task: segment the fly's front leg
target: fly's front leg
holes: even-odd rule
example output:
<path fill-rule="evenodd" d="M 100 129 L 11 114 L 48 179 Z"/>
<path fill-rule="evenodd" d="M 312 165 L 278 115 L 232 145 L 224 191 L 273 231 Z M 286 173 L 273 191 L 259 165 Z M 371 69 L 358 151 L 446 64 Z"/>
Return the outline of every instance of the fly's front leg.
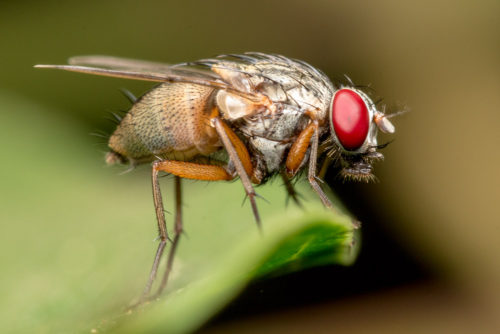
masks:
<path fill-rule="evenodd" d="M 310 155 L 309 159 L 308 180 L 313 189 L 314 189 L 320 198 L 324 206 L 328 208 L 333 209 L 333 205 L 320 186 L 317 181 L 316 170 L 318 146 L 319 146 L 319 141 L 318 128 L 317 124 L 313 120 L 313 124 L 315 124 L 315 128 L 312 136 L 311 145 Z"/>
<path fill-rule="evenodd" d="M 299 193 L 297 193 L 291 181 L 285 171 L 281 171 L 280 174 L 284 183 L 288 195 L 286 203 L 287 202 L 288 204 L 288 199 L 291 198 L 295 202 L 297 206 L 303 208 L 302 204 L 299 200 Z"/>
<path fill-rule="evenodd" d="M 316 170 L 317 155 L 319 142 L 318 125 L 317 120 L 311 120 L 307 127 L 300 133 L 296 140 L 292 145 L 288 154 L 286 162 L 286 168 L 288 177 L 291 177 L 295 175 L 303 163 L 307 150 L 310 146 L 308 177 L 308 181 L 320 198 L 324 206 L 329 208 L 333 208 L 333 205 L 321 188 L 317 181 Z"/>
<path fill-rule="evenodd" d="M 291 147 L 286 160 L 286 173 L 288 178 L 292 178 L 298 171 L 302 164 L 306 154 L 307 150 L 310 145 L 311 139 L 315 130 L 318 125 L 311 121 L 305 129 L 301 131 L 297 138 Z"/>
<path fill-rule="evenodd" d="M 231 129 L 218 117 L 212 118 L 212 123 L 215 128 L 217 133 L 222 141 L 231 161 L 232 161 L 239 177 L 240 177 L 246 193 L 249 199 L 256 222 L 259 228 L 261 228 L 261 222 L 256 203 L 255 198 L 257 195 L 253 188 L 249 175 L 252 175 L 252 166 L 248 152 L 241 141 Z"/>

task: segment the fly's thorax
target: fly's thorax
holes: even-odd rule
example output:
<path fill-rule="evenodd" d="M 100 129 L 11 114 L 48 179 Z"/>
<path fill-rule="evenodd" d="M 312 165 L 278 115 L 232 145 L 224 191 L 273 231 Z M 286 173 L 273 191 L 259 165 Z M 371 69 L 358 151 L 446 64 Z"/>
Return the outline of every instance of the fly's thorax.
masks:
<path fill-rule="evenodd" d="M 286 153 L 291 145 L 291 143 L 277 141 L 259 137 L 251 137 L 248 142 L 250 151 L 252 152 L 254 163 L 256 170 L 257 178 L 260 180 L 264 179 L 267 175 L 277 172 L 282 168 L 284 160 L 286 159 Z"/>
<path fill-rule="evenodd" d="M 214 104 L 214 89 L 210 87 L 183 83 L 165 83 L 154 88 L 139 99 L 132 107 L 110 138 L 109 145 L 112 150 L 131 160 L 147 160 L 147 157 L 164 156 L 175 156 L 176 160 L 188 160 L 198 154 L 207 155 L 219 149 L 220 145 L 218 137 L 209 120 L 211 108 Z"/>
<path fill-rule="evenodd" d="M 246 137 L 259 137 L 274 141 L 285 142 L 289 142 L 306 126 L 309 121 L 308 116 L 303 112 L 294 108 L 285 108 L 273 115 L 257 115 L 243 119 L 239 123 L 240 130 Z"/>
<path fill-rule="evenodd" d="M 211 66 L 211 70 L 219 75 L 223 80 L 243 94 L 237 94 L 228 90 L 221 90 L 217 93 L 216 102 L 224 118 L 233 124 L 244 137 L 253 157 L 256 168 L 264 177 L 269 173 L 278 171 L 286 157 L 286 152 L 302 130 L 313 120 L 318 122 L 322 134 L 328 129 L 328 112 L 331 99 L 334 89 L 333 85 L 325 74 L 304 62 L 290 59 L 275 55 L 252 54 L 240 58 L 242 62 L 229 61 L 222 59 L 216 59 L 205 62 Z M 249 93 L 252 98 L 248 98 L 244 93 Z"/>
<path fill-rule="evenodd" d="M 226 82 L 244 94 L 236 94 L 231 91 L 220 90 L 217 96 L 217 104 L 228 119 L 235 120 L 240 118 L 263 114 L 274 114 L 286 109 L 293 108 L 302 112 L 309 111 L 316 114 L 317 120 L 327 121 L 330 101 L 334 90 L 334 86 L 325 74 L 308 64 L 304 62 L 287 58 L 277 55 L 254 54 L 242 58 L 243 62 L 234 62 L 223 58 L 210 61 L 212 71 L 216 73 Z M 249 94 L 253 98 L 248 98 L 245 93 Z"/>
<path fill-rule="evenodd" d="M 285 108 L 275 115 L 263 117 L 253 117 L 240 122 L 239 130 L 247 139 L 249 149 L 252 153 L 257 174 L 259 179 L 264 179 L 270 174 L 278 172 L 283 166 L 287 152 L 299 134 L 307 125 L 310 121 L 309 115 L 295 108 Z"/>

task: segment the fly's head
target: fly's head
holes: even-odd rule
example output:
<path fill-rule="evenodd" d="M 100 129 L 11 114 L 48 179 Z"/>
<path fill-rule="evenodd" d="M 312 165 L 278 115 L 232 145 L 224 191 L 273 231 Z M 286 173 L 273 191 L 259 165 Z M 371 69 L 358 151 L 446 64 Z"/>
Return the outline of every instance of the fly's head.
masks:
<path fill-rule="evenodd" d="M 386 145 L 378 145 L 377 140 L 377 132 L 380 130 L 385 133 L 394 133 L 395 129 L 393 125 L 389 120 L 390 115 L 386 115 L 383 111 L 378 110 L 375 104 L 365 93 L 358 89 L 345 87 L 334 92 L 330 105 L 329 116 L 331 137 L 328 141 L 332 143 L 329 154 L 338 159 L 341 169 L 340 175 L 347 180 L 363 181 L 367 182 L 375 178 L 372 173 L 372 164 L 377 161 L 383 160 L 383 155 L 376 150 L 382 148 Z"/>

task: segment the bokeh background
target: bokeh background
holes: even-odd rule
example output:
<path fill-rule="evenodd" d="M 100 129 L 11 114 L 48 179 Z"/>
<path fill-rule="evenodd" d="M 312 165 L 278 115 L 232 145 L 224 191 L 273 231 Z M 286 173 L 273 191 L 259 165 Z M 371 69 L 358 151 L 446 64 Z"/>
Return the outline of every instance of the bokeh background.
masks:
<path fill-rule="evenodd" d="M 492 332 L 499 326 L 500 292 L 499 146 L 500 106 L 500 3 L 496 1 L 189 1 L 2 1 L 0 5 L 0 136 L 1 142 L 0 211 L 1 311 L 5 327 L 13 331 L 31 322 L 49 328 L 58 296 L 73 291 L 77 296 L 96 292 L 79 284 L 77 291 L 63 282 L 89 280 L 113 281 L 103 272 L 87 274 L 97 263 L 116 273 L 136 254 L 128 245 L 154 236 L 152 214 L 148 172 L 146 168 L 120 178 L 116 169 L 103 168 L 104 139 L 87 135 L 98 131 L 111 132 L 114 125 L 106 120 L 109 111 L 126 110 L 129 106 L 116 88 L 126 87 L 138 95 L 152 84 L 33 69 L 36 63 L 62 64 L 72 55 L 103 54 L 174 63 L 228 53 L 255 51 L 278 53 L 305 60 L 327 73 L 333 80 L 348 74 L 356 84 L 370 84 L 392 110 L 408 109 L 412 111 L 394 119 L 397 129 L 395 136 L 384 136 L 382 140 L 396 140 L 384 150 L 386 160 L 376 166 L 377 184 L 342 184 L 332 170 L 326 181 L 335 189 L 349 209 L 363 221 L 363 248 L 356 266 L 348 268 L 320 268 L 252 285 L 241 297 L 206 327 L 206 331 L 290 332 L 350 330 L 383 332 L 401 330 L 418 332 L 446 330 Z M 106 255 L 108 249 L 123 249 L 122 263 Z M 106 220 L 123 221 L 121 230 L 106 226 Z M 328 286 L 342 282 L 344 290 L 328 292 Z M 68 301 L 68 309 L 77 310 L 76 301 Z M 90 240 L 110 240 L 97 246 Z M 139 268 L 131 274 L 143 275 L 144 268 Z M 42 312 L 36 307 L 45 302 Z M 201 192 L 206 188 L 189 188 Z"/>

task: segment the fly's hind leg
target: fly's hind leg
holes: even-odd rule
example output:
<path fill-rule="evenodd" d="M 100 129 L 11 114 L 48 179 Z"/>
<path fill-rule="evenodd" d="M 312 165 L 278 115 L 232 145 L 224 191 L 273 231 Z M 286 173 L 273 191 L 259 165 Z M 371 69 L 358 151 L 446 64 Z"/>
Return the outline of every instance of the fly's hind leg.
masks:
<path fill-rule="evenodd" d="M 168 282 L 169 277 L 171 273 L 175 255 L 183 229 L 182 224 L 182 203 L 181 178 L 185 178 L 210 181 L 231 180 L 234 178 L 221 166 L 199 164 L 195 163 L 180 161 L 163 160 L 163 161 L 154 161 L 152 174 L 154 203 L 157 217 L 160 239 L 160 244 L 156 253 L 153 265 L 148 282 L 138 305 L 145 301 L 149 295 L 154 281 L 157 275 L 159 264 L 165 248 L 167 240 L 169 240 L 166 228 L 163 205 L 158 178 L 158 172 L 163 171 L 175 175 L 175 221 L 174 236 L 171 247 L 168 254 L 167 265 L 158 289 L 153 297 L 157 297 L 162 293 Z"/>
<path fill-rule="evenodd" d="M 160 243 L 156 252 L 152 268 L 149 277 L 148 282 L 138 303 L 138 304 L 142 304 L 147 298 L 150 293 L 152 286 L 157 275 L 158 269 L 160 262 L 162 256 L 168 239 L 168 235 L 166 227 L 163 203 L 159 182 L 158 178 L 158 174 L 161 169 L 158 168 L 160 161 L 153 162 L 152 173 L 152 179 L 153 197 L 158 226 L 159 233 Z"/>
<path fill-rule="evenodd" d="M 182 200 L 181 183 L 181 179 L 179 176 L 175 176 L 175 219 L 174 236 L 171 247 L 168 253 L 167 264 L 166 268 L 164 273 L 159 287 L 154 297 L 158 297 L 162 292 L 166 286 L 171 272 L 174 258 L 176 250 L 178 246 L 179 240 L 183 230 L 182 221 Z"/>

